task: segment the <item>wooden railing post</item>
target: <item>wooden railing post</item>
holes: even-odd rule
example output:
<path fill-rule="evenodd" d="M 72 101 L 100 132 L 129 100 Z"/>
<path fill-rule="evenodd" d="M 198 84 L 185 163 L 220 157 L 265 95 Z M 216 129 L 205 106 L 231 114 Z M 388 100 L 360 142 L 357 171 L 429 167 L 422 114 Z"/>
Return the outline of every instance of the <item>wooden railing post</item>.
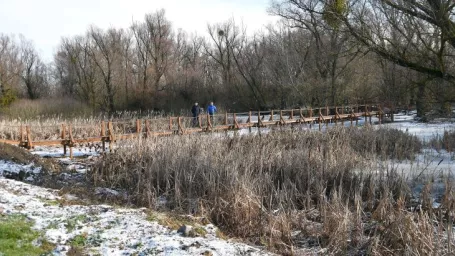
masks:
<path fill-rule="evenodd" d="M 240 127 L 237 120 L 236 113 L 233 114 L 234 122 L 234 128 L 236 129 L 240 129 Z"/>
<path fill-rule="evenodd" d="M 289 119 L 292 120 L 294 119 L 294 111 L 292 108 L 291 110 Z"/>
<path fill-rule="evenodd" d="M 207 115 L 207 130 L 211 130 L 212 126 L 211 120 L 211 116 L 208 112 Z"/>
<path fill-rule="evenodd" d="M 26 130 L 27 144 L 27 149 L 32 149 L 33 147 L 33 145 L 31 133 L 31 128 L 30 126 L 26 126 Z"/>
<path fill-rule="evenodd" d="M 68 127 L 69 133 L 70 145 L 69 143 L 70 151 L 70 159 L 73 159 L 73 152 L 74 140 L 72 132 L 72 128 L 70 124 Z"/>
<path fill-rule="evenodd" d="M 272 121 L 273 122 L 274 111 L 272 109 L 271 111 L 269 121 Z"/>
<path fill-rule="evenodd" d="M 310 130 L 312 128 L 313 120 L 312 121 L 313 115 L 313 111 L 311 107 L 310 106 L 309 113 L 309 118 L 311 119 L 310 124 Z"/>
<path fill-rule="evenodd" d="M 106 149 L 105 146 L 105 140 L 106 132 L 105 121 L 101 121 L 101 135 L 102 149 L 104 153 Z"/>
<path fill-rule="evenodd" d="M 150 122 L 147 118 L 145 122 L 146 128 L 146 137 L 149 138 L 151 136 L 150 131 Z"/>
<path fill-rule="evenodd" d="M 67 153 L 67 142 L 65 141 L 66 137 L 66 129 L 65 124 L 62 124 L 61 127 L 61 135 L 62 143 L 64 148 L 63 153 L 65 157 Z"/>
<path fill-rule="evenodd" d="M 335 107 L 335 115 L 334 122 L 335 120 L 335 125 L 337 125 L 339 115 L 338 112 L 338 107 Z"/>
<path fill-rule="evenodd" d="M 226 111 L 225 116 L 225 125 L 228 125 L 228 114 Z"/>
<path fill-rule="evenodd" d="M 322 121 L 325 121 L 322 119 L 324 119 L 322 114 L 322 110 L 321 112 L 322 109 L 319 109 L 319 119 L 318 117 L 319 123 L 319 131 L 322 131 Z"/>
<path fill-rule="evenodd" d="M 113 144 L 115 140 L 115 138 L 113 126 L 112 121 L 109 121 L 108 124 L 109 141 L 109 149 L 111 153 L 113 150 Z"/>
<path fill-rule="evenodd" d="M 262 126 L 262 122 L 260 112 L 260 111 L 259 109 L 257 114 L 258 118 L 258 128 Z"/>
<path fill-rule="evenodd" d="M 20 126 L 20 146 L 22 147 L 24 144 L 25 139 L 24 136 L 24 128 L 22 124 Z"/>
<path fill-rule="evenodd" d="M 141 123 L 142 123 L 140 119 L 137 119 L 136 122 L 136 132 L 138 136 L 139 138 L 139 136 L 142 131 Z"/>
<path fill-rule="evenodd" d="M 184 132 L 181 121 L 182 117 L 179 116 L 178 119 L 178 134 L 183 135 L 184 133 Z"/>
<path fill-rule="evenodd" d="M 282 125 L 286 124 L 283 117 L 283 110 L 280 110 L 280 124 Z"/>

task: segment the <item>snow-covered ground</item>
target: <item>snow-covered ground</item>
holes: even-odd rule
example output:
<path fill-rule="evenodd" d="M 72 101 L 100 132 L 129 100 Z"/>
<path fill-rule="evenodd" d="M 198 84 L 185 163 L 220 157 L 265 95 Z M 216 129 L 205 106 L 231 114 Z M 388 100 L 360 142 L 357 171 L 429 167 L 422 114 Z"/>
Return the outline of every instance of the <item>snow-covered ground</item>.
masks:
<path fill-rule="evenodd" d="M 66 255 L 75 239 L 83 239 L 85 252 L 91 255 L 200 255 L 204 254 L 209 255 L 264 255 L 271 254 L 256 248 L 243 244 L 224 240 L 216 237 L 216 227 L 210 224 L 201 227 L 208 233 L 203 237 L 186 237 L 177 232 L 159 224 L 155 221 L 147 220 L 146 209 L 135 209 L 119 208 L 107 205 L 67 205 L 60 203 L 62 199 L 68 201 L 78 199 L 68 194 L 63 198 L 57 195 L 57 191 L 31 185 L 17 181 L 0 178 L 0 214 L 22 214 L 34 221 L 34 229 L 42 231 L 45 239 L 57 246 L 52 255 Z M 14 166 L 10 162 L 9 166 Z"/>

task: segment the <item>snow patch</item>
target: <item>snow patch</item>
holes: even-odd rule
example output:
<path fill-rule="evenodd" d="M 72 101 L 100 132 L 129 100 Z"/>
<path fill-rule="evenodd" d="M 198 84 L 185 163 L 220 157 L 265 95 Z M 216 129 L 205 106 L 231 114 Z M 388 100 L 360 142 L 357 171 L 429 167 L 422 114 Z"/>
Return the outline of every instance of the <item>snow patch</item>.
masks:
<path fill-rule="evenodd" d="M 46 240 L 57 245 L 52 255 L 66 255 L 74 238 L 84 239 L 85 250 L 91 254 L 110 255 L 200 255 L 206 253 L 210 253 L 214 255 L 265 255 L 270 254 L 258 248 L 239 243 L 223 240 L 216 237 L 216 228 L 210 224 L 204 227 L 208 234 L 204 237 L 185 237 L 170 229 L 159 224 L 155 221 L 148 221 L 144 209 L 138 209 L 118 208 L 107 205 L 63 205 L 57 202 L 61 199 L 55 190 L 47 189 L 27 184 L 14 180 L 0 179 L 0 206 L 5 214 L 23 214 L 35 222 L 34 229 L 44 231 Z M 112 190 L 100 189 L 105 192 L 116 193 Z M 8 165 L 13 168 L 19 168 L 12 165 Z"/>

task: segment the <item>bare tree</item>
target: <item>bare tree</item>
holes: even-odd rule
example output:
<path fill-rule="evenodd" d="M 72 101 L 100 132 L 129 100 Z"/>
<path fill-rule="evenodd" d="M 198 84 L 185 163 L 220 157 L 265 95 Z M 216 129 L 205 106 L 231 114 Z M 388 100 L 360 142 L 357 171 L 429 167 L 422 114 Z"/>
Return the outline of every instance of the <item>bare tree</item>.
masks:
<path fill-rule="evenodd" d="M 20 90 L 20 74 L 22 70 L 22 67 L 19 54 L 19 49 L 14 41 L 12 37 L 0 33 L 0 100 L 0 106 L 4 106 L 9 104 L 13 101 L 16 96 L 15 91 Z"/>
<path fill-rule="evenodd" d="M 42 62 L 32 42 L 27 40 L 23 37 L 21 37 L 20 56 L 22 64 L 23 69 L 21 73 L 21 77 L 24 83 L 26 90 L 28 98 L 32 99 L 36 99 L 40 97 L 46 91 L 47 83 L 47 69 L 46 65 Z"/>
<path fill-rule="evenodd" d="M 354 45 L 349 43 L 350 35 L 342 30 L 333 20 L 328 18 L 325 12 L 332 1 L 325 2 L 320 0 L 290 0 L 286 1 L 273 1 L 269 12 L 287 20 L 290 27 L 309 31 L 312 37 L 311 40 L 313 47 L 314 57 L 314 63 L 321 80 L 322 80 L 322 89 L 319 94 L 324 95 L 322 99 L 313 100 L 313 104 L 317 105 L 326 104 L 339 104 L 341 99 L 337 97 L 341 90 L 340 77 L 347 68 L 350 63 L 355 59 L 360 50 Z"/>
<path fill-rule="evenodd" d="M 158 96 L 157 92 L 164 90 L 166 84 L 163 80 L 167 71 L 172 53 L 173 39 L 172 27 L 170 21 L 166 19 L 164 10 L 161 10 L 154 13 L 146 15 L 143 23 L 133 25 L 132 28 L 135 38 L 138 64 L 137 65 L 140 70 L 143 92 L 145 93 L 148 89 L 150 81 L 155 99 L 155 101 L 158 100 Z"/>
<path fill-rule="evenodd" d="M 91 27 L 88 35 L 94 43 L 90 47 L 90 56 L 97 67 L 101 75 L 103 83 L 103 88 L 105 92 L 104 101 L 107 106 L 107 112 L 112 115 L 115 110 L 115 98 L 117 91 L 117 87 L 114 81 L 115 64 L 119 61 L 121 54 L 121 45 L 123 34 L 121 30 L 109 29 L 105 32 L 95 27 Z"/>

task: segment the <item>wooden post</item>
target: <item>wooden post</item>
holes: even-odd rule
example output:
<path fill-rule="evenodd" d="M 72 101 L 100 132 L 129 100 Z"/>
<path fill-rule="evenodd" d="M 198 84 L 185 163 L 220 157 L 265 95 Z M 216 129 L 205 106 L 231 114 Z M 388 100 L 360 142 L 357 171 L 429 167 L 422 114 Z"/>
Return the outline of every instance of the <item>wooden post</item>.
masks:
<path fill-rule="evenodd" d="M 211 121 L 211 117 L 209 113 L 207 113 L 207 130 L 211 130 L 212 126 Z"/>
<path fill-rule="evenodd" d="M 261 133 L 260 128 L 262 125 L 262 121 L 260 115 L 260 110 L 258 110 L 257 117 L 258 118 L 257 125 L 258 131 L 258 135 L 261 136 Z"/>
<path fill-rule="evenodd" d="M 66 137 L 66 129 L 65 124 L 62 124 L 61 127 L 62 131 L 61 129 L 61 137 L 64 149 L 63 151 L 63 155 L 66 156 L 67 152 L 67 145 L 66 141 L 64 141 Z"/>
<path fill-rule="evenodd" d="M 103 120 L 101 123 L 101 137 L 102 137 L 106 136 L 105 123 Z"/>
<path fill-rule="evenodd" d="M 24 144 L 24 133 L 23 126 L 21 123 L 20 128 L 20 138 L 19 136 L 20 141 L 19 145 L 22 147 Z"/>
<path fill-rule="evenodd" d="M 182 128 L 181 118 L 183 118 L 179 116 L 178 119 L 178 134 L 179 134 L 183 135 L 184 133 L 183 126 Z"/>
<path fill-rule="evenodd" d="M 200 115 L 198 115 L 198 120 L 199 128 L 202 129 L 202 116 Z"/>
<path fill-rule="evenodd" d="M 262 122 L 260 114 L 260 110 L 258 110 L 258 115 L 257 113 L 258 119 L 258 128 L 262 126 Z"/>
<path fill-rule="evenodd" d="M 74 139 L 73 137 L 71 125 L 69 126 L 68 127 L 69 133 L 70 145 L 69 143 L 70 151 L 70 159 L 73 159 L 73 153 Z"/>
<path fill-rule="evenodd" d="M 336 106 L 335 109 L 335 116 L 334 121 L 335 119 L 335 125 L 337 125 L 338 116 L 339 116 L 338 112 L 338 108 Z"/>
<path fill-rule="evenodd" d="M 274 112 L 272 109 L 271 112 L 270 116 L 269 121 L 273 121 Z"/>
<path fill-rule="evenodd" d="M 138 136 L 138 138 L 142 130 L 141 123 L 142 123 L 140 119 L 137 119 L 136 122 L 136 132 Z"/>
<path fill-rule="evenodd" d="M 344 115 L 344 106 L 342 106 L 341 111 L 341 115 Z M 344 125 L 344 118 L 342 118 L 340 117 L 342 125 L 343 127 Z"/>
<path fill-rule="evenodd" d="M 105 123 L 103 120 L 101 123 L 101 133 L 102 149 L 104 153 L 105 151 L 105 138 L 106 134 Z"/>
<path fill-rule="evenodd" d="M 290 118 L 291 120 L 294 119 L 294 111 L 292 108 L 290 114 L 289 120 Z"/>
<path fill-rule="evenodd" d="M 32 149 L 33 147 L 32 139 L 31 134 L 31 128 L 30 126 L 26 126 L 26 130 L 27 144 L 27 149 Z"/>
<path fill-rule="evenodd" d="M 169 130 L 171 130 L 172 132 L 173 126 L 173 120 L 171 116 L 169 119 Z"/>
<path fill-rule="evenodd" d="M 228 125 L 228 114 L 226 111 L 225 116 L 225 125 Z"/>
<path fill-rule="evenodd" d="M 249 111 L 248 116 L 249 116 L 247 121 L 248 125 L 249 133 L 253 132 L 252 131 L 251 124 L 252 119 L 251 121 L 252 117 L 252 113 L 253 112 Z"/>
<path fill-rule="evenodd" d="M 145 121 L 146 129 L 146 137 L 149 138 L 151 134 L 150 133 L 150 121 L 148 119 Z"/>
<path fill-rule="evenodd" d="M 309 113 L 309 118 L 311 119 L 310 124 L 310 130 L 312 128 L 313 120 L 312 121 L 313 115 L 313 111 L 311 107 L 310 106 Z"/>
<path fill-rule="evenodd" d="M 109 149 L 111 153 L 113 150 L 113 143 L 115 139 L 115 137 L 113 129 L 112 121 L 109 121 L 108 124 L 109 141 Z"/>
<path fill-rule="evenodd" d="M 318 117 L 319 125 L 319 131 L 323 130 L 322 129 L 322 124 L 323 118 L 321 109 L 318 110 L 320 110 L 319 113 L 319 119 Z"/>
<path fill-rule="evenodd" d="M 300 118 L 300 122 L 301 124 L 304 118 L 303 113 L 303 112 L 302 108 L 300 106 L 299 111 Z"/>
<path fill-rule="evenodd" d="M 280 110 L 280 124 L 282 125 L 286 124 L 285 123 L 283 116 L 283 110 Z"/>
<path fill-rule="evenodd" d="M 236 113 L 234 113 L 234 128 L 236 129 L 240 129 L 240 127 L 237 120 Z"/>
<path fill-rule="evenodd" d="M 372 119 L 371 110 L 373 109 L 370 108 L 369 110 L 367 106 L 366 105 L 366 110 L 368 111 L 369 121 L 370 125 L 372 125 Z"/>
<path fill-rule="evenodd" d="M 350 125 L 352 128 L 353 124 L 353 119 L 354 113 L 352 109 L 351 108 L 350 121 Z"/>

